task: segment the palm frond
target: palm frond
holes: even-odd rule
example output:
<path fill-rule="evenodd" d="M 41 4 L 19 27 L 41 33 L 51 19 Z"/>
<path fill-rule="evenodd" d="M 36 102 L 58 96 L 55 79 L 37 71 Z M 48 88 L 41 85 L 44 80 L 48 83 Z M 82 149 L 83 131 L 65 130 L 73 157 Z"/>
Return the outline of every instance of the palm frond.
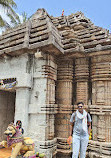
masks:
<path fill-rule="evenodd" d="M 17 8 L 17 7 L 16 3 L 12 0 L 0 0 L 0 5 L 4 7 L 5 8 L 7 8 L 9 6 L 13 8 Z"/>
<path fill-rule="evenodd" d="M 12 15 L 15 19 L 19 21 L 19 17 L 16 13 L 16 12 L 11 8 L 15 6 L 16 8 L 16 5 L 14 1 L 12 0 L 0 0 L 0 3 L 5 10 L 6 10 L 7 14 L 12 14 Z"/>
<path fill-rule="evenodd" d="M 17 8 L 17 7 L 16 3 L 12 0 L 7 0 L 11 7 Z"/>
<path fill-rule="evenodd" d="M 0 28 L 10 28 L 10 25 L 3 19 L 1 15 L 0 16 Z"/>
<path fill-rule="evenodd" d="M 10 19 L 11 24 L 14 26 L 16 26 L 18 24 L 18 20 L 17 22 L 16 20 L 12 15 L 12 14 L 7 13 L 7 15 Z"/>
<path fill-rule="evenodd" d="M 9 6 L 7 12 L 7 14 L 11 14 L 15 19 L 19 21 L 19 17 L 15 11 Z"/>
<path fill-rule="evenodd" d="M 27 13 L 24 11 L 22 14 L 23 22 L 26 22 L 28 20 Z"/>
<path fill-rule="evenodd" d="M 15 0 L 0 0 L 0 4 L 2 7 L 3 9 L 4 7 L 5 13 L 8 17 L 9 17 L 10 21 L 11 24 L 9 25 L 2 17 L 2 15 L 0 15 L 0 27 L 6 27 L 6 28 L 11 26 L 12 27 L 22 23 L 22 22 L 26 22 L 29 18 L 27 17 L 27 13 L 25 12 L 22 13 L 22 17 L 23 21 L 21 20 L 19 16 L 13 9 L 14 8 L 18 7 L 17 6 L 15 2 L 13 1 Z"/>
<path fill-rule="evenodd" d="M 1 16 L 0 14 L 0 28 L 3 28 L 5 26 L 5 22 Z"/>

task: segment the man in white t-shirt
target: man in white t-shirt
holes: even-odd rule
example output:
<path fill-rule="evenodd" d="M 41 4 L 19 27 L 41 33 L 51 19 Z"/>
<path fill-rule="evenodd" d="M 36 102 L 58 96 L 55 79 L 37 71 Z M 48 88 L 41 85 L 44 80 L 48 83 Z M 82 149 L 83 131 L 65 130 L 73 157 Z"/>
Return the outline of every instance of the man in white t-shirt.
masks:
<path fill-rule="evenodd" d="M 89 139 L 89 135 L 91 130 L 91 119 L 90 114 L 85 111 L 84 108 L 84 104 L 83 102 L 79 102 L 78 104 L 77 102 L 78 109 L 77 111 L 73 113 L 70 119 L 70 123 L 71 127 L 70 132 L 70 136 L 73 136 L 72 140 L 73 146 L 73 151 L 72 158 L 78 158 L 79 152 L 80 149 L 80 158 L 85 158 L 86 154 L 86 151 Z"/>

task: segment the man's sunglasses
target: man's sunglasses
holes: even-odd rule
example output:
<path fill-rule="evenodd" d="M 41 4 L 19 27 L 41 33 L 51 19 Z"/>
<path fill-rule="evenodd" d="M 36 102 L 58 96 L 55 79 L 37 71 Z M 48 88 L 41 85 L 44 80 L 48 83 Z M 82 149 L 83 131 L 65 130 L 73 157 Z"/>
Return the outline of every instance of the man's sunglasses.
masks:
<path fill-rule="evenodd" d="M 82 108 L 84 106 L 78 106 L 78 108 Z"/>

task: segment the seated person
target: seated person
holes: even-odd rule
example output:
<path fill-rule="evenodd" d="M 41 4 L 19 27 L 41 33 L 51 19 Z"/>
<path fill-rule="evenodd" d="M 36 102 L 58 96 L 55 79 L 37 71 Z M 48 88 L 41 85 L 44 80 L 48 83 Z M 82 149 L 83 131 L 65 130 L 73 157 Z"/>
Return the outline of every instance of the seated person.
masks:
<path fill-rule="evenodd" d="M 16 123 L 16 128 L 19 129 L 22 134 L 24 134 L 24 129 L 22 128 L 22 124 L 21 120 L 17 120 Z"/>

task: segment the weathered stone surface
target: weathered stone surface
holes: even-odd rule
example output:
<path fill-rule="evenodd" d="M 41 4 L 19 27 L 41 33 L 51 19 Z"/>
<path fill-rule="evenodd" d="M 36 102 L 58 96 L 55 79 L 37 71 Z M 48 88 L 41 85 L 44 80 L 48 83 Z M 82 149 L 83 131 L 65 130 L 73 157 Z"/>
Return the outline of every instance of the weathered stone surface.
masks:
<path fill-rule="evenodd" d="M 72 53 L 78 52 L 79 53 L 88 53 L 100 51 L 104 50 L 109 49 L 111 50 L 111 36 L 108 31 L 99 27 L 95 26 L 92 23 L 88 18 L 86 18 L 82 12 L 77 12 L 76 14 L 72 14 L 68 16 L 55 17 L 49 16 L 47 12 L 43 9 L 38 9 L 36 13 L 31 17 L 29 21 L 18 26 L 3 33 L 4 34 L 0 36 L 0 53 L 2 54 L 5 52 L 9 53 L 16 56 L 17 50 L 30 49 L 40 49 L 57 54 Z M 68 40 L 68 43 L 64 42 Z M 23 51 L 22 51 L 18 53 L 23 53 Z"/>

